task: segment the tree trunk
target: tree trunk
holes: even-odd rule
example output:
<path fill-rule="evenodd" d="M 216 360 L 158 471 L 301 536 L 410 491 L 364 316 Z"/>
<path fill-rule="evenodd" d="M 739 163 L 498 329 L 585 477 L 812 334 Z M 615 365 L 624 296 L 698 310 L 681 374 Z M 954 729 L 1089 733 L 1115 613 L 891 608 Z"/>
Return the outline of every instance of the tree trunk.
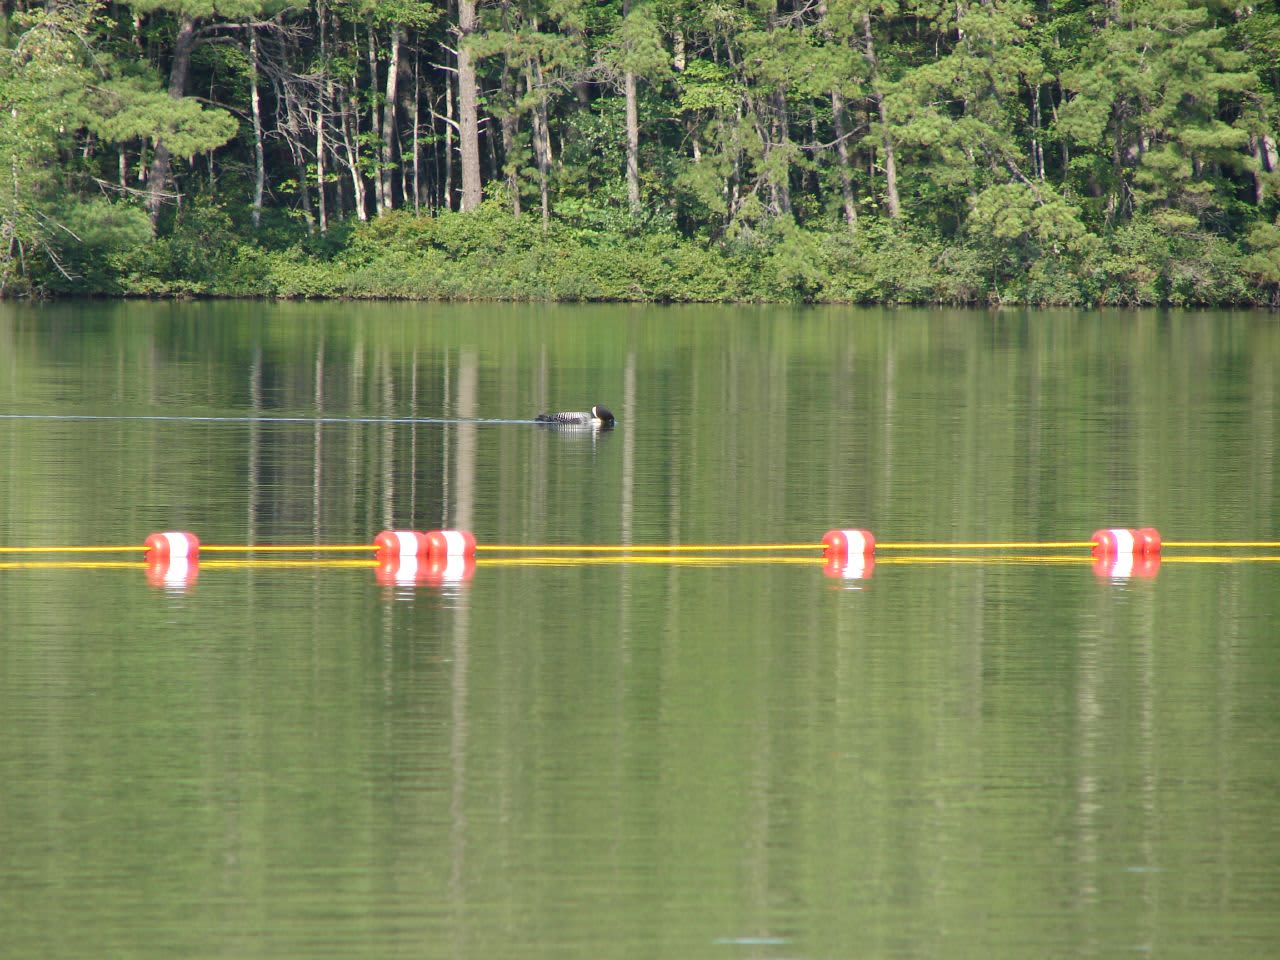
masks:
<path fill-rule="evenodd" d="M 486 129 L 482 138 L 484 145 L 484 155 L 488 162 L 483 172 L 484 178 L 489 182 L 500 179 L 502 171 L 500 166 L 495 138 L 492 134 L 492 128 Z"/>
<path fill-rule="evenodd" d="M 626 177 L 628 200 L 631 215 L 636 218 L 641 212 L 641 204 L 639 174 L 639 134 L 637 92 L 637 79 L 633 70 L 629 68 L 624 72 L 625 115 L 626 135 Z M 623 15 L 625 19 L 631 12 L 631 0 L 623 0 Z"/>
<path fill-rule="evenodd" d="M 282 136 L 289 149 L 297 174 L 298 192 L 308 235 L 314 234 L 315 223 L 310 196 L 309 173 L 306 160 L 307 154 L 303 139 L 304 129 L 307 122 L 305 109 L 300 98 L 300 90 L 290 77 L 282 77 L 278 73 L 271 77 L 277 104 L 283 108 L 284 116 L 277 123 L 276 132 Z M 288 49 L 276 56 L 282 62 L 288 58 Z M 254 28 L 249 26 L 252 41 Z M 250 59 L 257 62 L 256 52 Z"/>
<path fill-rule="evenodd" d="M 516 144 L 519 119 L 515 104 L 517 94 L 514 80 L 508 68 L 504 65 L 502 80 L 502 86 L 508 106 L 502 113 L 500 121 L 504 160 L 504 167 L 514 216 L 521 216 L 521 206 L 519 172 L 519 160 Z"/>
<path fill-rule="evenodd" d="M 893 140 L 889 128 L 888 112 L 882 94 L 878 91 L 872 96 L 876 103 L 881 126 L 881 145 L 884 161 L 886 206 L 890 217 L 897 219 L 900 215 L 901 209 L 897 187 L 896 166 Z M 864 12 L 862 18 L 866 47 L 866 56 L 870 69 L 870 78 L 874 89 L 878 84 L 878 67 L 870 18 L 869 14 Z"/>
<path fill-rule="evenodd" d="M 1070 160 L 1069 148 L 1065 137 L 1060 140 L 1060 153 L 1062 169 L 1064 176 L 1069 166 Z M 1057 104 L 1054 99 L 1052 89 L 1050 89 L 1049 102 L 1052 120 L 1056 126 L 1058 120 Z"/>
<path fill-rule="evenodd" d="M 1041 84 L 1032 85 L 1032 124 L 1031 155 L 1033 170 L 1038 179 L 1043 182 L 1045 177 L 1043 148 L 1040 141 L 1041 119 L 1040 99 L 1041 95 Z"/>
<path fill-rule="evenodd" d="M 454 207 L 453 196 L 454 186 L 454 164 L 453 151 L 455 123 L 454 118 L 454 104 L 453 81 L 447 74 L 444 94 L 446 114 L 445 131 L 445 147 L 444 156 L 445 170 L 443 192 L 443 201 L 445 209 L 452 211 Z"/>
<path fill-rule="evenodd" d="M 535 61 L 528 61 L 526 67 L 526 88 L 531 99 L 535 101 L 531 114 L 535 158 L 539 176 L 542 220 L 544 228 L 549 224 L 549 178 L 551 163 L 549 132 L 546 124 L 545 104 L 541 101 L 535 74 L 538 69 Z"/>
<path fill-rule="evenodd" d="M 1273 172 L 1280 168 L 1280 158 L 1277 154 L 1277 146 L 1276 141 L 1266 134 L 1250 136 L 1256 163 L 1254 174 L 1255 186 L 1255 202 L 1259 207 L 1266 201 L 1266 182 L 1265 175 Z"/>
<path fill-rule="evenodd" d="M 315 144 L 318 223 L 321 234 L 326 234 L 328 227 L 328 213 L 325 181 L 326 177 L 325 159 L 326 155 L 325 134 L 325 105 L 323 97 L 317 105 L 316 139 Z"/>
<path fill-rule="evenodd" d="M 421 169 L 419 139 L 420 109 L 420 72 L 417 53 L 414 57 L 414 85 L 412 143 L 412 186 L 414 207 L 415 213 L 419 212 L 422 197 L 421 182 Z"/>
<path fill-rule="evenodd" d="M 627 71 L 624 76 L 627 150 L 626 148 L 626 177 L 629 208 L 632 216 L 638 216 L 641 212 L 641 201 L 639 175 L 639 134 L 636 80 L 635 72 Z"/>
<path fill-rule="evenodd" d="M 185 96 L 192 54 L 195 44 L 195 19 L 190 15 L 182 13 L 174 46 L 174 53 L 170 71 L 168 90 L 171 99 L 180 100 Z M 161 204 L 171 176 L 171 156 L 167 147 L 162 140 L 157 140 L 148 179 L 148 191 L 147 206 L 153 224 L 158 220 Z"/>
<path fill-rule="evenodd" d="M 461 210 L 465 212 L 478 208 L 483 200 L 480 160 L 478 117 L 478 86 L 474 59 L 469 47 L 469 40 L 477 26 L 476 0 L 458 0 L 458 33 L 457 72 L 459 88 L 459 128 L 462 186 Z"/>
<path fill-rule="evenodd" d="M 503 173 L 506 180 L 513 216 L 520 217 L 522 210 L 520 191 L 519 160 L 517 141 L 519 123 L 518 98 L 518 81 L 511 68 L 511 59 L 505 56 L 502 61 L 501 86 L 503 108 L 499 116 L 503 155 Z M 511 0 L 501 0 L 501 27 L 506 32 L 512 32 Z"/>
<path fill-rule="evenodd" d="M 379 104 L 376 92 L 378 88 L 378 75 L 376 41 L 376 32 L 371 19 L 366 34 L 366 57 L 369 77 L 367 88 L 370 92 L 370 104 L 369 133 L 380 133 L 382 125 L 379 114 Z M 375 210 L 376 216 L 382 216 L 385 210 L 383 167 L 381 160 L 381 149 L 372 150 L 373 169 L 372 174 Z"/>
<path fill-rule="evenodd" d="M 381 148 L 380 183 L 381 207 L 379 214 L 385 213 L 394 207 L 393 179 L 396 132 L 397 88 L 400 70 L 400 56 L 404 30 L 399 24 L 391 25 L 390 57 L 388 62 L 381 132 L 382 143 Z"/>
<path fill-rule="evenodd" d="M 343 145 L 347 159 L 353 194 L 353 202 L 358 220 L 364 222 L 368 220 L 368 213 L 366 207 L 366 194 L 358 150 L 358 115 L 356 111 L 357 101 L 356 89 L 353 85 L 342 103 L 341 114 Z"/>
<path fill-rule="evenodd" d="M 857 221 L 857 213 L 852 184 L 850 153 L 846 134 L 844 101 L 839 91 L 833 89 L 831 93 L 834 127 L 837 140 L 836 147 L 844 213 L 847 225 L 851 228 L 855 228 Z"/>
<path fill-rule="evenodd" d="M 315 143 L 318 220 L 320 232 L 326 235 L 328 226 L 328 214 L 326 198 L 325 169 L 326 146 L 325 141 L 325 126 L 326 112 L 331 98 L 327 68 L 327 48 L 325 28 L 326 10 L 323 2 L 318 2 L 316 15 L 320 49 L 320 80 L 317 92 L 316 113 L 316 138 Z"/>
<path fill-rule="evenodd" d="M 259 56 L 256 30 L 250 23 L 248 27 L 249 39 L 251 91 L 251 103 L 254 137 L 255 178 L 251 219 L 255 229 L 260 228 L 265 181 L 265 174 L 263 132 L 259 86 Z M 305 197 L 305 179 L 300 185 Z"/>
<path fill-rule="evenodd" d="M 785 90 L 777 86 L 770 96 L 771 115 L 766 124 L 762 124 L 762 137 L 768 131 L 767 143 L 771 137 L 776 146 L 766 146 L 765 152 L 766 161 L 775 150 L 788 148 L 789 140 L 789 121 Z M 790 190 L 790 165 L 788 161 L 781 171 L 769 173 L 769 186 L 772 211 L 774 215 L 790 214 L 792 210 Z"/>

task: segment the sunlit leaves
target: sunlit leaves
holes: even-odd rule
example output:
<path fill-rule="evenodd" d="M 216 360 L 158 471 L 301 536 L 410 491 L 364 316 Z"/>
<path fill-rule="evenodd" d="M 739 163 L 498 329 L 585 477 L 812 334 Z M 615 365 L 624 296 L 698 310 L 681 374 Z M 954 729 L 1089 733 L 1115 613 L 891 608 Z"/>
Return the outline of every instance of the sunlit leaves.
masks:
<path fill-rule="evenodd" d="M 741 92 L 728 68 L 704 59 L 693 59 L 688 62 L 684 70 L 678 75 L 679 105 L 682 110 L 700 110 L 731 111 L 739 101 Z"/>
<path fill-rule="evenodd" d="M 40 11 L 14 17 L 19 32 L 13 47 L 0 53 L 0 169 L 0 292 L 8 292 L 16 282 L 23 282 L 35 260 L 47 260 L 55 269 L 67 273 L 59 249 L 65 242 L 75 240 L 75 234 L 52 213 L 51 202 L 56 196 L 58 173 L 53 161 L 71 134 L 71 120 L 79 111 L 85 82 L 91 75 L 84 62 L 84 39 L 92 21 L 92 8 L 69 6 L 64 9 Z"/>
<path fill-rule="evenodd" d="M 220 147 L 236 135 L 237 122 L 226 110 L 204 106 L 194 98 L 173 99 L 165 92 L 138 78 L 122 78 L 94 86 L 91 91 L 90 110 L 86 119 L 87 127 L 108 142 L 120 142 L 140 138 L 163 141 L 174 155 L 188 157 Z"/>
<path fill-rule="evenodd" d="M 1251 252 L 1244 262 L 1244 268 L 1263 282 L 1280 286 L 1280 221 L 1273 223 L 1258 223 L 1253 226 L 1247 238 L 1247 246 Z"/>
<path fill-rule="evenodd" d="M 1088 233 L 1079 218 L 1079 212 L 1050 186 L 1018 183 L 1008 183 L 989 187 L 974 199 L 968 225 L 970 235 L 989 241 L 1012 242 L 1023 245 L 1031 257 L 1046 253 L 1057 254 L 1079 251 L 1087 241 Z"/>
<path fill-rule="evenodd" d="M 621 20 L 616 37 L 616 42 L 611 58 L 617 68 L 646 78 L 659 79 L 670 69 L 671 57 L 665 46 L 656 8 L 651 4 L 639 4 Z"/>
<path fill-rule="evenodd" d="M 1246 103 L 1258 86 L 1258 77 L 1248 69 L 1248 54 L 1227 45 L 1228 30 L 1213 23 L 1208 9 L 1185 0 L 1129 0 L 1119 6 L 1119 15 L 1102 26 L 1083 48 L 1079 64 L 1062 72 L 1061 81 L 1070 98 L 1060 107 L 1056 133 L 1074 143 L 1098 148 L 1110 142 L 1117 162 L 1117 174 L 1128 186 L 1133 202 L 1178 208 L 1186 217 L 1203 218 L 1223 208 L 1232 189 L 1207 177 L 1208 165 L 1241 170 L 1248 162 L 1244 151 L 1249 139 L 1249 113 L 1231 105 Z M 1265 44 L 1266 31 L 1259 31 L 1259 40 Z"/>

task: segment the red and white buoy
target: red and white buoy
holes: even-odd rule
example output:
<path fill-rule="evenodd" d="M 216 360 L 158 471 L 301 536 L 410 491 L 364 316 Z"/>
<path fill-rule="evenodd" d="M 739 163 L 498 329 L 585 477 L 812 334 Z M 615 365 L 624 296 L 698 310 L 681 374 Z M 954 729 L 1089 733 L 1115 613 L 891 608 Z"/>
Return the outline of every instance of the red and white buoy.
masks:
<path fill-rule="evenodd" d="M 1092 534 L 1091 538 L 1093 545 L 1092 552 L 1096 558 L 1131 558 L 1135 553 L 1136 538 L 1133 530 L 1120 528 L 1098 529 Z"/>
<path fill-rule="evenodd" d="M 827 561 L 824 567 L 824 574 L 832 578 L 854 580 L 870 578 L 874 566 L 875 538 L 869 531 L 858 529 L 832 529 L 823 536 L 823 550 Z"/>
<path fill-rule="evenodd" d="M 474 537 L 469 531 L 449 530 L 432 530 L 425 535 L 428 545 L 428 556 L 433 560 L 444 560 L 448 558 L 469 558 L 474 559 L 476 551 L 476 542 Z"/>
<path fill-rule="evenodd" d="M 873 557 L 875 552 L 875 540 L 870 531 L 857 529 L 832 529 L 823 536 L 824 554 L 828 559 L 847 559 L 855 557 Z"/>
<path fill-rule="evenodd" d="M 1115 528 L 1101 529 L 1094 532 L 1091 537 L 1093 545 L 1092 552 L 1097 557 L 1114 557 L 1133 556 L 1138 557 L 1159 556 L 1161 548 L 1161 536 L 1155 528 L 1146 527 L 1137 529 Z"/>
<path fill-rule="evenodd" d="M 377 551 L 377 557 L 380 561 L 392 558 L 420 558 L 425 560 L 429 552 L 429 545 L 426 533 L 409 530 L 389 530 L 380 532 L 373 541 Z"/>
<path fill-rule="evenodd" d="M 392 557 L 416 557 L 420 559 L 436 558 L 443 559 L 450 557 L 475 558 L 476 542 L 471 532 L 452 530 L 434 530 L 426 532 L 399 530 L 388 530 L 378 534 L 374 541 L 378 559 L 382 560 Z"/>
<path fill-rule="evenodd" d="M 1108 528 L 1095 531 L 1091 538 L 1093 544 L 1094 570 L 1098 576 L 1114 579 L 1126 579 L 1133 576 L 1154 577 L 1157 573 L 1160 565 L 1161 537 L 1156 528 L 1147 527 L 1138 529 L 1118 528 Z"/>
<path fill-rule="evenodd" d="M 145 541 L 146 560 L 153 563 L 161 561 L 185 559 L 195 561 L 198 556 L 200 543 L 195 534 L 188 532 L 165 532 L 151 534 Z"/>
<path fill-rule="evenodd" d="M 1140 554 L 1145 557 L 1159 557 L 1162 545 L 1162 540 L 1159 531 L 1151 527 L 1144 527 L 1134 531 L 1135 540 Z"/>

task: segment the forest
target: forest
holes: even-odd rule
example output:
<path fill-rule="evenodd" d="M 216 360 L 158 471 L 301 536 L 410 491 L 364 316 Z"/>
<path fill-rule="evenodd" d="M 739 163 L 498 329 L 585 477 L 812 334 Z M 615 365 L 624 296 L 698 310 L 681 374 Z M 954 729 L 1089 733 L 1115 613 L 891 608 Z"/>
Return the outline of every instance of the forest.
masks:
<path fill-rule="evenodd" d="M 0 297 L 204 296 L 558 300 L 1280 306 L 1280 3 L 1200 0 L 224 0 L 0 1 Z"/>

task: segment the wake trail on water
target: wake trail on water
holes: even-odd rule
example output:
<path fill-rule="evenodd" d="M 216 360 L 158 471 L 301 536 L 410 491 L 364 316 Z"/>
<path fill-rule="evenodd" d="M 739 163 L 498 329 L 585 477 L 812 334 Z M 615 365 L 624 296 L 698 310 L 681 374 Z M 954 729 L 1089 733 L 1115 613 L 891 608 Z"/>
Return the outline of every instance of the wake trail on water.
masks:
<path fill-rule="evenodd" d="M 259 423 L 282 424 L 412 424 L 467 425 L 534 424 L 534 419 L 484 418 L 388 417 L 222 416 L 142 415 L 43 414 L 0 414 L 0 420 L 15 421 L 151 421 L 189 423 Z"/>

